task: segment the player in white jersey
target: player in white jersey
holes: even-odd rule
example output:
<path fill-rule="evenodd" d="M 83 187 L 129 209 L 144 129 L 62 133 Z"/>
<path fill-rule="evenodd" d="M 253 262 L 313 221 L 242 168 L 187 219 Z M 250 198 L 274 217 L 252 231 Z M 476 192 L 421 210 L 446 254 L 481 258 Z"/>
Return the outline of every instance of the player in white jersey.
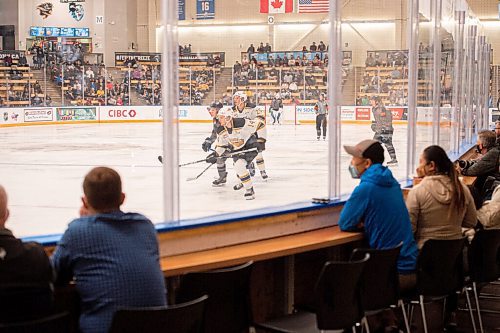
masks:
<path fill-rule="evenodd" d="M 261 110 L 254 104 L 247 102 L 247 95 L 242 91 L 237 91 L 233 96 L 233 103 L 232 112 L 233 118 L 242 118 L 259 121 L 261 123 L 257 132 L 257 139 L 260 144 L 259 151 L 256 160 L 257 166 L 260 171 L 262 179 L 267 180 L 268 176 L 266 172 L 265 165 L 262 152 L 265 150 L 265 143 L 267 139 L 267 132 L 264 112 Z M 249 169 L 253 177 L 254 170 L 252 174 L 253 163 L 249 162 Z M 241 188 L 241 186 L 237 189 Z"/>
<path fill-rule="evenodd" d="M 217 132 L 217 138 L 215 142 L 215 152 L 206 157 L 207 163 L 213 163 L 217 161 L 217 158 L 224 157 L 224 153 L 229 152 L 233 152 L 234 167 L 238 177 L 242 185 L 246 190 L 244 195 L 245 199 L 250 200 L 255 199 L 255 194 L 251 177 L 246 165 L 255 158 L 257 154 L 257 150 L 260 145 L 257 141 L 257 133 L 260 122 L 243 118 L 234 118 L 231 110 L 225 109 L 219 111 L 218 118 L 221 125 Z M 255 148 L 255 150 L 244 152 L 240 154 L 234 154 L 240 151 L 244 151 Z"/>

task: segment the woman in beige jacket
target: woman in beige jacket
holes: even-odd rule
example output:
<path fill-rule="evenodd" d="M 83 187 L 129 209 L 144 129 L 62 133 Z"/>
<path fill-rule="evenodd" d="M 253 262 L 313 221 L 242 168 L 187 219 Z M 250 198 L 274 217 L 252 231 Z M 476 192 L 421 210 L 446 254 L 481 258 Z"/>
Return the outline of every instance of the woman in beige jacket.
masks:
<path fill-rule="evenodd" d="M 482 207 L 478 210 L 477 215 L 478 221 L 483 225 L 484 229 L 500 229 L 500 185 L 495 188 L 491 200 L 484 203 Z"/>
<path fill-rule="evenodd" d="M 415 186 L 408 194 L 406 203 L 409 212 L 415 239 L 420 250 L 427 239 L 457 239 L 462 237 L 462 228 L 473 228 L 477 222 L 477 216 L 473 198 L 467 186 L 461 183 L 454 165 L 440 146 L 429 146 L 422 153 L 417 171 L 417 176 L 423 178 L 419 185 Z"/>

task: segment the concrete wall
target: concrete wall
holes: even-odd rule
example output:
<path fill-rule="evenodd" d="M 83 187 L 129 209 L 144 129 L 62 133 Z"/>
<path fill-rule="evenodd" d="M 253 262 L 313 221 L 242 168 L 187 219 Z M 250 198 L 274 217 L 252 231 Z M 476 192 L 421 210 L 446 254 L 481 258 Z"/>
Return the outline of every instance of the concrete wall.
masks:
<path fill-rule="evenodd" d="M 0 0 L 0 25 L 14 25 L 16 33 L 15 40 L 15 49 L 20 49 L 18 36 L 17 32 L 19 28 L 18 17 L 18 0 Z"/>

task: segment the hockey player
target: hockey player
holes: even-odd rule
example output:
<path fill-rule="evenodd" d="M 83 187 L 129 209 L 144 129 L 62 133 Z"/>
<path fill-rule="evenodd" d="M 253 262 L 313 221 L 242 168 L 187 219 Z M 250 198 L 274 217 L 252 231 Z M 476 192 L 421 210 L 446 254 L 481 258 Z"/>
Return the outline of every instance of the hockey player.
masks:
<path fill-rule="evenodd" d="M 215 152 L 206 157 L 207 164 L 216 162 L 217 158 L 224 158 L 224 153 L 229 152 L 236 152 L 246 150 L 253 148 L 257 148 L 261 145 L 257 141 L 256 133 L 260 122 L 258 121 L 241 118 L 234 118 L 231 110 L 227 109 L 223 109 L 219 111 L 218 118 L 221 125 L 217 132 L 217 139 L 215 143 Z M 255 199 L 255 194 L 251 177 L 247 167 L 248 162 L 253 160 L 257 154 L 257 150 L 233 155 L 234 167 L 238 177 L 246 191 L 244 195 L 245 199 L 250 200 Z"/>
<path fill-rule="evenodd" d="M 388 166 L 394 165 L 398 163 L 394 146 L 393 145 L 392 140 L 394 129 L 392 123 L 392 113 L 386 109 L 382 101 L 379 96 L 371 96 L 370 103 L 372 107 L 372 111 L 374 118 L 374 120 L 371 126 L 372 129 L 375 133 L 373 139 L 378 141 L 383 144 L 384 144 L 390 156 L 391 160 L 387 162 Z"/>
<path fill-rule="evenodd" d="M 257 166 L 260 171 L 262 179 L 267 180 L 268 176 L 265 169 L 265 165 L 262 152 L 265 150 L 265 144 L 267 137 L 267 130 L 265 127 L 266 122 L 264 113 L 257 108 L 255 104 L 247 102 L 247 95 L 242 91 L 237 91 L 233 96 L 233 101 L 232 114 L 233 118 L 243 118 L 251 120 L 258 120 L 260 123 L 257 135 L 257 140 L 261 143 L 256 160 Z M 255 171 L 252 172 L 253 167 L 253 163 L 249 160 L 249 169 L 252 176 L 254 175 Z M 239 189 L 243 187 L 240 184 L 240 186 L 236 185 L 234 189 Z"/>
<path fill-rule="evenodd" d="M 222 103 L 218 102 L 214 102 L 208 107 L 208 111 L 212 118 L 213 122 L 213 127 L 211 135 L 205 139 L 205 140 L 202 144 L 202 148 L 206 153 L 210 150 L 212 143 L 214 143 L 217 137 L 217 131 L 221 126 L 219 121 L 217 115 L 219 111 L 223 107 Z M 211 185 L 215 187 L 222 186 L 227 182 L 227 173 L 226 168 L 225 159 L 219 157 L 216 162 L 219 178 L 213 181 Z"/>
<path fill-rule="evenodd" d="M 279 93 L 277 93 L 273 99 L 271 103 L 270 108 L 271 115 L 273 119 L 273 126 L 277 121 L 279 126 L 280 122 L 280 118 L 282 113 L 283 107 L 283 102 L 281 98 Z"/>

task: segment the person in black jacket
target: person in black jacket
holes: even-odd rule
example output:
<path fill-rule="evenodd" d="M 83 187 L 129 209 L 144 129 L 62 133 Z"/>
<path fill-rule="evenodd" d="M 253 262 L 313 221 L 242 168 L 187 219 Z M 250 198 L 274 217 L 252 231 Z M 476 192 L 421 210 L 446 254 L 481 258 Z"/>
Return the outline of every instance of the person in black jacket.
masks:
<path fill-rule="evenodd" d="M 7 203 L 7 194 L 3 186 L 0 185 L 0 288 L 2 295 L 2 302 L 0 305 L 0 322 L 27 320 L 33 319 L 47 315 L 53 310 L 53 297 L 52 293 L 53 271 L 49 259 L 41 245 L 33 242 L 25 243 L 21 240 L 15 237 L 11 231 L 4 226 L 9 217 L 9 211 Z M 33 290 L 33 298 L 28 297 L 14 296 L 10 299 L 6 299 L 4 292 L 21 288 L 31 288 L 26 290 L 29 296 L 29 290 Z"/>
<path fill-rule="evenodd" d="M 208 152 L 211 148 L 211 146 L 215 141 L 217 137 L 217 132 L 220 127 L 221 126 L 217 116 L 219 111 L 223 107 L 222 103 L 218 102 L 212 102 L 208 108 L 208 110 L 213 120 L 213 128 L 210 136 L 206 138 L 202 145 L 203 151 Z M 219 178 L 214 180 L 211 185 L 215 187 L 223 186 L 227 181 L 227 174 L 225 160 L 224 158 L 217 158 L 217 167 Z"/>
<path fill-rule="evenodd" d="M 477 178 L 474 184 L 475 190 L 481 198 L 481 203 L 484 201 L 486 193 L 489 189 L 484 187 L 488 178 L 490 178 L 493 182 L 500 179 L 499 161 L 500 157 L 500 148 L 496 143 L 496 137 L 495 133 L 489 130 L 483 130 L 478 133 L 478 138 L 476 148 L 477 153 L 482 155 L 479 159 L 473 160 L 461 160 L 458 162 L 461 173 L 466 176 L 473 176 Z"/>
<path fill-rule="evenodd" d="M 388 110 L 384 106 L 382 101 L 379 96 L 372 96 L 370 99 L 374 120 L 371 126 L 372 129 L 375 133 L 373 139 L 378 141 L 383 144 L 384 144 L 391 158 L 391 160 L 387 162 L 388 166 L 394 165 L 398 163 L 395 149 L 393 145 L 392 139 L 394 131 L 392 123 L 392 113 Z"/>

